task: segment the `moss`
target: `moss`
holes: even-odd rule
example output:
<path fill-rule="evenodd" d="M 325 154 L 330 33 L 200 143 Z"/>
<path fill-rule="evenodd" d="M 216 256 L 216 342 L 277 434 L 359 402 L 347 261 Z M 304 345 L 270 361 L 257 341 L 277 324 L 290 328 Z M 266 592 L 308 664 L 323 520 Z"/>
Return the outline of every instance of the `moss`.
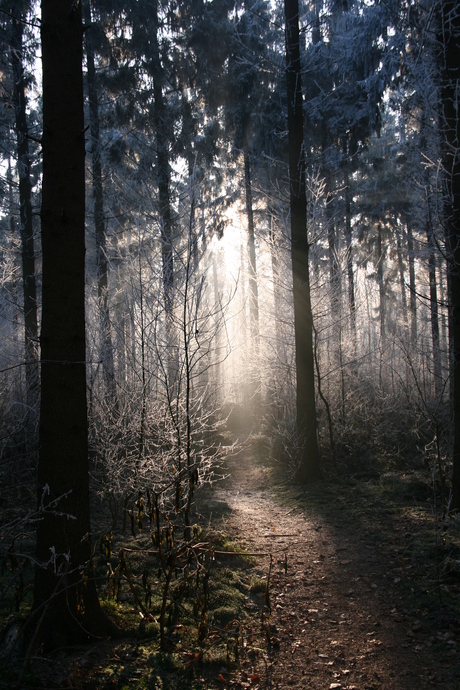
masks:
<path fill-rule="evenodd" d="M 267 583 L 266 579 L 255 576 L 250 580 L 249 590 L 252 594 L 263 593 L 266 589 Z"/>

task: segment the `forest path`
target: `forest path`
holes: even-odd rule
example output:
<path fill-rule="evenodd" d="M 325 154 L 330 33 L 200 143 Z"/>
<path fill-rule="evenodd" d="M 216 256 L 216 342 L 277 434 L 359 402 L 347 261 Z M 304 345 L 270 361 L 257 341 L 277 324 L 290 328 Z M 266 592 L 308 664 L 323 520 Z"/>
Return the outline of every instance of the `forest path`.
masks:
<path fill-rule="evenodd" d="M 298 490 L 294 496 L 294 507 L 278 498 L 268 468 L 255 459 L 249 448 L 228 460 L 229 477 L 216 491 L 216 498 L 227 503 L 231 510 L 225 521 L 231 539 L 249 552 L 256 553 L 254 571 L 267 578 L 271 556 L 270 600 L 271 608 L 269 642 L 255 605 L 251 602 L 255 615 L 253 628 L 247 633 L 247 653 L 243 655 L 239 669 L 232 674 L 229 685 L 239 687 L 370 690 L 418 690 L 435 687 L 452 690 L 459 687 L 450 670 L 452 655 L 456 655 L 456 642 L 448 626 L 433 636 L 433 623 L 427 610 L 420 610 L 414 614 L 414 603 L 406 600 L 414 595 L 410 572 L 401 575 L 401 564 L 389 559 L 385 544 L 391 542 L 394 532 L 404 532 L 404 524 L 396 524 L 390 516 L 385 524 L 362 525 L 349 520 L 331 519 L 327 511 L 322 514 L 317 504 L 309 502 L 308 494 Z M 324 492 L 324 501 L 338 501 L 339 497 L 325 484 L 318 491 Z M 261 609 L 264 596 L 261 592 L 259 604 Z M 437 653 L 442 643 L 444 653 Z"/>

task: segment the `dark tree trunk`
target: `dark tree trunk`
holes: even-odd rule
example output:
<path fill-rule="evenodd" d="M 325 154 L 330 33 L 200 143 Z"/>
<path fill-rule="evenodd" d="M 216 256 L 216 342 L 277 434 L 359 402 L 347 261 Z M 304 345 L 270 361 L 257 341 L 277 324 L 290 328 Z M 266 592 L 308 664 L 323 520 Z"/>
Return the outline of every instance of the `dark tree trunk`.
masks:
<path fill-rule="evenodd" d="M 460 81 L 460 62 L 458 58 L 460 51 L 460 6 L 457 0 L 445 0 L 440 3 L 438 44 L 440 73 L 440 90 L 441 102 L 440 125 L 443 149 L 443 162 L 445 182 L 444 218 L 449 256 L 449 263 L 453 352 L 454 406 L 454 430 L 452 496 L 451 508 L 456 511 L 460 511 L 460 155 L 460 116 L 458 110 L 458 85 Z"/>
<path fill-rule="evenodd" d="M 83 7 L 86 28 L 85 39 L 90 126 L 92 166 L 92 181 L 94 204 L 94 218 L 96 249 L 97 277 L 97 290 L 102 342 L 101 355 L 104 380 L 106 389 L 112 401 L 116 403 L 116 392 L 114 362 L 108 298 L 108 266 L 106 250 L 106 241 L 103 188 L 98 97 L 91 25 L 91 12 L 89 0 L 85 0 Z"/>
<path fill-rule="evenodd" d="M 38 401 L 38 325 L 36 291 L 35 258 L 31 196 L 30 163 L 24 74 L 22 57 L 23 43 L 23 24 L 21 20 L 13 19 L 12 24 L 12 61 L 14 84 L 15 126 L 16 126 L 18 165 L 20 208 L 20 227 L 23 287 L 24 328 L 25 348 L 26 386 L 27 405 L 30 411 L 34 409 Z"/>
<path fill-rule="evenodd" d="M 34 607 L 38 624 L 37 636 L 46 649 L 87 640 L 91 634 L 105 634 L 109 628 L 100 608 L 91 568 L 91 561 L 85 349 L 85 155 L 83 105 L 81 5 L 70 0 L 42 0 L 43 130 L 42 242 L 43 262 L 43 299 L 41 341 L 41 392 L 38 482 L 38 506 L 42 511 L 37 530 L 37 563 L 34 588 Z"/>
<path fill-rule="evenodd" d="M 302 483 L 318 479 L 321 475 L 320 470 L 316 414 L 313 345 L 313 322 L 311 306 L 309 274 L 309 246 L 307 232 L 307 212 L 303 126 L 298 0 L 285 0 L 286 69 L 288 112 L 290 199 L 291 223 L 291 248 L 293 279 L 294 317 L 297 389 L 297 431 L 304 441 L 298 476 L 298 480 Z"/>

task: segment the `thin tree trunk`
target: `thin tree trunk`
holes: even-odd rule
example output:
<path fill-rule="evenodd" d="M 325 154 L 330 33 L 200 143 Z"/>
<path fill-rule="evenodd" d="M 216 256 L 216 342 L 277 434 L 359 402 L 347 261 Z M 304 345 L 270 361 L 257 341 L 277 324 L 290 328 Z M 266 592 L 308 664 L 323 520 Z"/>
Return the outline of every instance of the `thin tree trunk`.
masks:
<path fill-rule="evenodd" d="M 276 337 L 276 341 L 275 350 L 278 367 L 272 370 L 269 398 L 269 403 L 272 407 L 274 411 L 274 415 L 277 420 L 281 418 L 281 406 L 278 393 L 278 385 L 277 378 L 279 374 L 279 368 L 285 361 L 283 344 L 283 332 L 280 320 L 282 313 L 282 307 L 279 292 L 279 277 L 280 273 L 279 260 L 277 252 L 277 243 L 274 228 L 273 211 L 270 207 L 267 209 L 268 215 L 268 226 L 273 284 L 274 312 L 274 321 Z"/>
<path fill-rule="evenodd" d="M 244 157 L 246 210 L 248 225 L 248 243 L 249 265 L 249 282 L 248 280 L 249 291 L 250 332 L 253 340 L 257 342 L 259 335 L 259 314 L 258 293 L 255 244 L 254 222 L 251 178 L 249 154 L 245 150 Z"/>
<path fill-rule="evenodd" d="M 215 247 L 212 259 L 213 281 L 213 296 L 216 332 L 215 330 L 214 361 L 214 379 L 215 383 L 214 402 L 214 406 L 216 410 L 220 410 L 221 402 L 220 398 L 222 387 L 221 359 L 222 361 L 221 344 L 221 332 L 217 325 L 218 320 L 222 307 L 219 294 L 218 267 L 218 255 L 215 253 L 221 250 Z M 206 367 L 205 375 L 207 380 L 208 371 Z"/>
<path fill-rule="evenodd" d="M 19 19 L 12 19 L 12 48 L 11 53 L 14 83 L 15 122 L 17 139 L 18 171 L 19 181 L 20 211 L 20 228 L 23 286 L 24 329 L 25 349 L 26 384 L 26 397 L 29 411 L 35 409 L 38 401 L 38 386 L 39 382 L 38 365 L 38 326 L 34 244 L 31 196 L 30 163 L 24 73 L 22 56 L 23 48 L 23 22 Z"/>
<path fill-rule="evenodd" d="M 108 266 L 106 250 L 106 240 L 103 190 L 98 95 L 91 25 L 91 12 L 89 0 L 85 0 L 83 8 L 86 27 L 85 38 L 90 124 L 92 164 L 92 180 L 94 204 L 94 220 L 95 228 L 98 302 L 101 325 L 102 348 L 101 354 L 103 373 L 105 385 L 113 403 L 116 403 L 116 391 L 114 361 L 108 295 Z"/>
<path fill-rule="evenodd" d="M 377 224 L 377 277 L 379 289 L 379 301 L 380 323 L 380 333 L 381 345 L 383 345 L 385 341 L 386 325 L 386 311 L 385 296 L 384 275 L 383 271 L 384 265 L 384 255 L 382 243 L 382 226 L 379 220 Z"/>
<path fill-rule="evenodd" d="M 290 199 L 291 223 L 291 249 L 293 280 L 294 318 L 297 386 L 297 432 L 304 440 L 298 475 L 301 484 L 321 477 L 317 436 L 313 343 L 313 320 L 311 306 L 309 274 L 309 245 L 307 233 L 307 212 L 303 124 L 300 48 L 298 0 L 285 0 L 286 70 L 288 111 Z"/>
<path fill-rule="evenodd" d="M 17 307 L 14 311 L 12 318 L 12 337 L 15 348 L 20 339 L 19 332 L 20 327 L 19 323 L 18 312 L 20 310 L 18 296 L 18 286 L 17 275 L 19 272 L 18 262 L 16 257 L 13 253 L 14 258 L 13 268 L 13 272 L 11 276 L 11 295 L 12 303 Z M 9 192 L 9 206 L 11 242 L 11 248 L 15 245 L 16 225 L 15 221 L 16 211 L 16 205 L 14 200 L 13 185 L 13 174 L 12 169 L 11 158 L 9 155 L 8 159 L 7 176 L 7 180 Z M 16 397 L 11 388 L 9 391 L 10 396 Z M 4 403 L 7 401 L 4 398 Z"/>
<path fill-rule="evenodd" d="M 412 349 L 416 346 L 417 338 L 417 313 L 416 292 L 415 269 L 414 241 L 413 238 L 412 225 L 410 219 L 407 219 L 407 235 L 408 249 L 409 271 L 410 302 L 411 324 L 411 341 Z"/>
<path fill-rule="evenodd" d="M 345 166 L 345 233 L 347 253 L 347 268 L 348 290 L 348 296 L 350 317 L 352 345 L 353 349 L 356 347 L 356 310 L 355 291 L 353 265 L 352 229 L 351 226 L 351 192 L 348 171 Z"/>
<path fill-rule="evenodd" d="M 253 206 L 250 161 L 249 154 L 245 150 L 244 155 L 245 183 L 246 211 L 248 224 L 248 245 L 249 267 L 248 292 L 249 292 L 249 313 L 251 342 L 250 346 L 251 352 L 251 384 L 250 399 L 253 412 L 258 416 L 260 405 L 260 382 L 259 359 L 259 309 L 257 275 Z"/>
<path fill-rule="evenodd" d="M 158 42 L 159 24 L 157 0 L 152 3 L 153 18 L 155 30 L 152 34 L 152 48 L 154 75 L 154 107 L 153 118 L 156 137 L 156 148 L 159 214 L 160 222 L 163 284 L 163 289 L 165 310 L 166 348 L 169 396 L 172 397 L 177 387 L 178 366 L 173 318 L 175 281 L 174 276 L 173 241 L 173 227 L 171 211 L 170 192 L 169 154 L 168 149 L 169 137 L 167 123 L 167 112 L 163 89 L 163 67 L 161 63 L 160 47 Z"/>
<path fill-rule="evenodd" d="M 407 326 L 407 302 L 405 281 L 404 270 L 404 264 L 403 260 L 402 247 L 401 236 L 398 228 L 395 228 L 396 242 L 397 252 L 398 270 L 400 287 L 401 297 L 402 310 L 403 314 L 403 321 L 406 328 Z"/>
<path fill-rule="evenodd" d="M 380 389 L 383 389 L 383 353 L 385 345 L 386 327 L 386 300 L 384 280 L 384 252 L 382 244 L 382 225 L 380 221 L 377 222 L 377 276 L 379 291 L 379 303 L 380 325 L 380 347 L 379 370 L 379 385 Z"/>
<path fill-rule="evenodd" d="M 196 157 L 190 154 L 189 153 L 188 162 L 189 188 L 190 218 L 190 228 L 192 248 L 191 246 L 193 261 L 193 268 L 196 275 L 198 274 L 199 264 L 200 256 L 199 258 L 198 236 L 196 228 L 196 186 L 195 181 L 196 161 Z"/>
<path fill-rule="evenodd" d="M 168 319 L 172 319 L 174 285 L 172 224 L 169 183 L 169 173 L 168 136 L 166 122 L 167 116 L 163 92 L 163 69 L 161 63 L 158 39 L 159 23 L 157 2 L 153 2 L 155 32 L 152 36 L 153 50 L 153 61 L 155 70 L 154 87 L 154 123 L 156 135 L 157 166 L 158 182 L 159 206 L 161 229 L 162 261 L 164 298 L 166 315 Z"/>
<path fill-rule="evenodd" d="M 435 392 L 435 396 L 439 397 L 442 389 L 441 368 L 440 338 L 439 329 L 438 306 L 435 249 L 429 199 L 427 197 L 427 206 L 428 210 L 427 217 L 426 229 L 428 248 L 428 267 L 430 291 L 430 314 L 432 339 L 433 371 Z"/>

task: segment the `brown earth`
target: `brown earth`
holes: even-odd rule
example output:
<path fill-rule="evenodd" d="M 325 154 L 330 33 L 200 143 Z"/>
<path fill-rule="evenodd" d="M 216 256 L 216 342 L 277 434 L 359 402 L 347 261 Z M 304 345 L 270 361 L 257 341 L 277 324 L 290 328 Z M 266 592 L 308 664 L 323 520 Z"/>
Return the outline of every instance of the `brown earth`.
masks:
<path fill-rule="evenodd" d="M 418 581 L 411 584 L 411 564 L 398 545 L 405 536 L 406 525 L 389 512 L 383 516 L 379 529 L 362 529 L 361 523 L 348 520 L 325 518 L 317 508 L 309 508 L 308 494 L 297 491 L 293 508 L 285 501 L 279 502 L 271 489 L 266 467 L 251 461 L 250 455 L 242 455 L 230 461 L 231 478 L 216 493 L 232 510 L 226 523 L 235 540 L 256 556 L 256 571 L 266 578 L 272 561 L 269 591 L 270 616 L 266 607 L 263 626 L 258 612 L 243 644 L 248 653 L 243 653 L 238 670 L 228 675 L 222 674 L 221 681 L 237 687 L 371 690 L 418 690 L 435 687 L 452 690 L 460 688 L 457 641 L 460 633 L 460 621 L 442 609 L 417 608 Z M 318 488 L 325 492 L 324 502 L 338 503 L 340 497 L 333 493 L 328 497 L 327 487 Z M 264 594 L 260 593 L 259 603 L 262 607 Z M 258 609 L 251 601 L 248 606 Z"/>

